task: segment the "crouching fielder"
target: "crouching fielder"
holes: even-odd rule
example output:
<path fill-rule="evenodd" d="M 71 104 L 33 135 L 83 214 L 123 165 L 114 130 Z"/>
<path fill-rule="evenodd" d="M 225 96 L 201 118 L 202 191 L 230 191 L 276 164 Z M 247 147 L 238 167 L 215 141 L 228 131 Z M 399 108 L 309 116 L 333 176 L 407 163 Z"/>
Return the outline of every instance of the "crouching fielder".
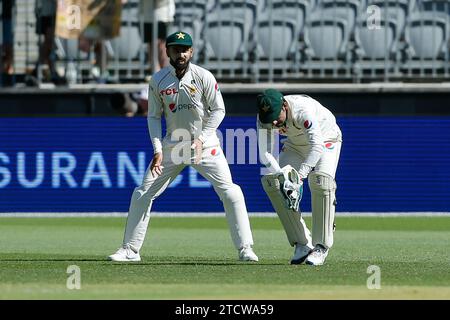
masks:
<path fill-rule="evenodd" d="M 269 167 L 272 173 L 262 177 L 262 184 L 276 211 L 286 232 L 289 243 L 295 247 L 294 255 L 291 260 L 291 264 L 300 264 L 304 262 L 311 265 L 323 265 L 333 243 L 334 221 L 336 200 L 335 195 L 336 190 L 335 175 L 338 163 L 342 141 L 342 135 L 333 114 L 316 100 L 306 95 L 291 95 L 283 96 L 278 90 L 268 89 L 257 97 L 258 114 L 257 119 L 260 158 L 262 163 Z M 307 178 L 311 194 L 312 214 L 312 233 L 307 227 L 300 213 L 299 207 L 305 179 Z M 280 134 L 287 137 L 283 142 L 282 150 L 279 157 L 279 166 L 273 156 L 273 130 L 278 130 Z"/>
<path fill-rule="evenodd" d="M 227 161 L 221 150 L 220 143 L 215 130 L 224 118 L 225 110 L 223 99 L 214 76 L 209 71 L 189 62 L 193 53 L 192 40 L 189 34 L 180 31 L 169 36 L 166 41 L 167 52 L 171 65 L 162 69 L 153 76 L 150 82 L 148 124 L 155 154 L 141 185 L 135 189 L 132 195 L 122 247 L 108 259 L 115 261 L 140 261 L 140 250 L 143 244 L 150 218 L 150 211 L 153 203 L 186 166 L 190 165 L 211 182 L 224 207 L 234 245 L 238 252 L 239 259 L 243 261 L 259 261 L 252 249 L 253 240 L 244 197 L 240 187 L 233 182 Z M 166 136 L 162 140 L 161 117 L 164 113 L 166 123 Z"/>

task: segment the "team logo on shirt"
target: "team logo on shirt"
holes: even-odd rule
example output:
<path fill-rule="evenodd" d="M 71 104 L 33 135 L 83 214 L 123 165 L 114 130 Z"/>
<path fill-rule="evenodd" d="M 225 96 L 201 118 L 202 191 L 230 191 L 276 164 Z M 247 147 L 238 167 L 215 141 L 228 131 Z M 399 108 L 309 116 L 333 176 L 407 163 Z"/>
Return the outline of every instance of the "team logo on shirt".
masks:
<path fill-rule="evenodd" d="M 190 95 L 193 96 L 196 94 L 197 90 L 195 86 L 193 85 L 191 86 L 187 86 L 189 90 Z"/>
<path fill-rule="evenodd" d="M 335 147 L 335 145 L 331 142 L 326 142 L 325 144 L 325 148 L 327 148 L 329 150 L 333 150 Z"/>
<path fill-rule="evenodd" d="M 312 126 L 312 122 L 308 120 L 304 121 L 303 125 L 306 129 L 310 129 Z"/>
<path fill-rule="evenodd" d="M 218 156 L 220 154 L 220 150 L 216 148 L 213 148 L 210 153 L 212 156 Z"/>
<path fill-rule="evenodd" d="M 217 82 L 215 85 L 215 89 L 218 93 L 220 90 Z"/>
<path fill-rule="evenodd" d="M 174 113 L 176 112 L 177 108 L 176 109 L 176 104 L 172 103 L 169 105 L 169 107 L 170 111 Z"/>

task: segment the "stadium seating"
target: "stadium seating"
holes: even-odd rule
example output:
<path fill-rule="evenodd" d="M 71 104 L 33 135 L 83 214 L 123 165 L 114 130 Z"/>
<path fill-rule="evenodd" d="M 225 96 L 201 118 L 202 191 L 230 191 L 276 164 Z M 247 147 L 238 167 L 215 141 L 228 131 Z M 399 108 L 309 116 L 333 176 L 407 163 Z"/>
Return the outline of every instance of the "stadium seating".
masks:
<path fill-rule="evenodd" d="M 255 53 L 257 62 L 257 74 L 281 70 L 285 76 L 289 70 L 298 69 L 301 51 L 300 35 L 303 30 L 306 17 L 314 1 L 306 0 L 269 0 L 259 13 L 257 25 L 257 45 Z"/>
<path fill-rule="evenodd" d="M 380 19 L 385 20 L 395 21 L 396 27 L 399 34 L 403 34 L 406 22 L 406 18 L 411 12 L 415 4 L 415 0 L 367 0 L 367 6 L 374 5 L 378 6 L 380 9 Z"/>
<path fill-rule="evenodd" d="M 355 39 L 356 45 L 355 52 L 356 56 L 353 68 L 356 77 L 362 78 L 363 76 L 367 76 L 377 77 L 380 73 L 386 76 L 390 74 L 398 74 L 398 63 L 400 60 L 401 47 L 399 41 L 402 28 L 400 22 L 393 18 L 380 20 L 378 28 L 371 26 L 364 15 L 358 22 L 355 31 Z"/>
<path fill-rule="evenodd" d="M 176 9 L 173 23 L 168 31 L 184 30 L 193 36 L 195 54 L 193 61 L 213 71 L 219 80 L 255 81 L 283 81 L 293 79 L 310 79 L 355 80 L 362 81 L 382 76 L 386 82 L 391 76 L 400 79 L 413 76 L 428 77 L 420 68 L 437 72 L 445 71 L 447 76 L 450 49 L 448 38 L 450 19 L 450 0 L 233 0 L 175 0 Z M 148 63 L 142 38 L 142 24 L 138 7 L 139 0 L 129 0 L 124 6 L 122 12 L 122 24 L 120 36 L 105 43 L 109 51 L 109 70 L 132 69 L 139 76 Z M 79 61 L 82 68 L 90 66 L 88 54 L 78 51 L 78 41 L 56 38 L 57 56 L 61 64 L 69 60 Z M 31 55 L 22 53 L 23 58 Z"/>
<path fill-rule="evenodd" d="M 353 0 L 319 0 L 311 14 L 310 20 L 315 22 L 319 21 L 323 18 L 329 19 L 332 18 L 336 18 L 341 19 L 346 21 L 347 28 L 346 32 L 351 33 L 352 34 L 356 19 L 360 12 L 362 8 L 363 1 Z"/>
<path fill-rule="evenodd" d="M 307 71 L 308 77 L 314 77 L 314 74 L 321 78 L 330 73 L 333 77 L 341 76 L 350 77 L 351 71 L 352 45 L 351 41 L 354 33 L 355 20 L 361 10 L 362 6 L 361 1 L 351 0 L 318 0 L 314 8 L 310 13 L 307 19 L 304 31 L 305 57 L 300 68 Z"/>
<path fill-rule="evenodd" d="M 203 19 L 205 15 L 207 9 L 213 7 L 215 4 L 215 0 L 180 0 L 175 2 L 176 7 L 175 16 L 175 20 L 181 16 L 181 15 L 186 16 L 194 17 L 198 19 Z"/>
<path fill-rule="evenodd" d="M 183 30 L 193 36 L 193 45 L 195 53 L 192 61 L 197 62 L 203 54 L 204 44 L 204 39 L 203 35 L 207 11 L 211 9 L 215 4 L 215 0 L 181 0 L 175 2 L 176 6 L 174 22 L 168 33 L 176 32 L 178 30 Z"/>
<path fill-rule="evenodd" d="M 255 47 L 253 35 L 255 34 L 255 23 L 258 5 L 258 1 L 254 0 L 249 1 L 221 0 L 216 2 L 215 6 L 210 10 L 206 16 L 204 36 L 205 45 L 204 58 L 204 65 L 208 68 L 218 73 L 219 77 L 226 74 L 232 77 L 237 73 L 246 77 L 249 71 L 249 53 L 251 49 Z"/>
<path fill-rule="evenodd" d="M 120 60 L 134 60 L 138 55 L 143 45 L 139 30 L 139 26 L 136 22 L 132 24 L 126 24 L 121 26 L 120 36 L 116 38 L 111 40 L 111 44 L 113 48 L 115 56 L 116 54 Z"/>
<path fill-rule="evenodd" d="M 448 48 L 450 27 L 449 16 L 443 12 L 433 12 L 419 11 L 411 14 L 405 33 L 405 38 L 408 45 L 407 58 L 403 67 L 407 69 L 418 69 L 422 70 L 431 69 L 445 69 L 448 73 L 449 63 Z"/>
<path fill-rule="evenodd" d="M 416 4 L 415 2 L 417 12 L 418 11 L 428 11 L 441 12 L 445 13 L 450 14 L 450 0 L 416 0 Z"/>
<path fill-rule="evenodd" d="M 307 71 L 308 77 L 312 77 L 315 73 L 319 78 L 331 73 L 336 76 L 350 66 L 351 53 L 348 49 L 349 40 L 348 23 L 345 19 L 324 17 L 320 20 L 314 20 L 307 23 L 304 36 L 307 49 L 305 49 L 306 58 L 301 68 Z"/>

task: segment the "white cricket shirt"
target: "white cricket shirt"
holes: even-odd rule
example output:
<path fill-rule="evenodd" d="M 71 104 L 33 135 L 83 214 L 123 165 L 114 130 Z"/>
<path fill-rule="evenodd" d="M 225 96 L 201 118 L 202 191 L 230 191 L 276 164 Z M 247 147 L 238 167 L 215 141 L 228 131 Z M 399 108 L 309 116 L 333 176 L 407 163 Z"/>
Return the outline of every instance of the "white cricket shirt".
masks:
<path fill-rule="evenodd" d="M 300 168 L 297 168 L 302 179 L 306 178 L 309 173 L 315 166 L 320 159 L 322 153 L 326 142 L 333 142 L 342 141 L 342 136 L 341 131 L 336 122 L 336 118 L 328 109 L 323 106 L 316 100 L 306 95 L 288 95 L 283 97 L 287 102 L 289 106 L 289 110 L 286 121 L 286 127 L 278 131 L 280 134 L 287 137 L 283 142 L 293 148 L 300 148 L 307 147 L 308 152 L 303 163 Z M 273 153 L 273 134 L 272 130 L 278 130 L 270 124 L 263 124 L 259 120 L 257 116 L 258 137 L 266 141 L 259 141 L 259 150 L 260 158 L 263 163 L 267 163 L 264 154 L 266 152 Z M 265 131 L 260 129 L 266 129 Z"/>
<path fill-rule="evenodd" d="M 162 152 L 161 133 L 161 117 L 164 113 L 166 124 L 166 134 L 163 140 L 164 145 L 169 146 L 179 142 L 179 129 L 183 129 L 190 134 L 191 141 L 198 138 L 202 141 L 204 148 L 221 144 L 215 132 L 225 116 L 225 105 L 217 81 L 210 71 L 191 63 L 181 80 L 177 78 L 174 67 L 170 65 L 155 73 L 150 82 L 149 87 L 148 112 L 148 125 L 150 134 L 155 152 Z"/>

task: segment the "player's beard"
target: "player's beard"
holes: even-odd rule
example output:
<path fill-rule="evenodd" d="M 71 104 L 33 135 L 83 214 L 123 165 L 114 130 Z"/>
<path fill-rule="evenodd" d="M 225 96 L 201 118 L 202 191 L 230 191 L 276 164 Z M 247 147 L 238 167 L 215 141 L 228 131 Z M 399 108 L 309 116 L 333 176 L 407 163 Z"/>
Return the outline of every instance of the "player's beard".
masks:
<path fill-rule="evenodd" d="M 175 60 L 170 59 L 170 64 L 175 68 L 177 72 L 181 72 L 185 71 L 188 67 L 190 62 L 190 58 L 185 60 L 183 59 L 178 59 L 174 61 Z"/>

